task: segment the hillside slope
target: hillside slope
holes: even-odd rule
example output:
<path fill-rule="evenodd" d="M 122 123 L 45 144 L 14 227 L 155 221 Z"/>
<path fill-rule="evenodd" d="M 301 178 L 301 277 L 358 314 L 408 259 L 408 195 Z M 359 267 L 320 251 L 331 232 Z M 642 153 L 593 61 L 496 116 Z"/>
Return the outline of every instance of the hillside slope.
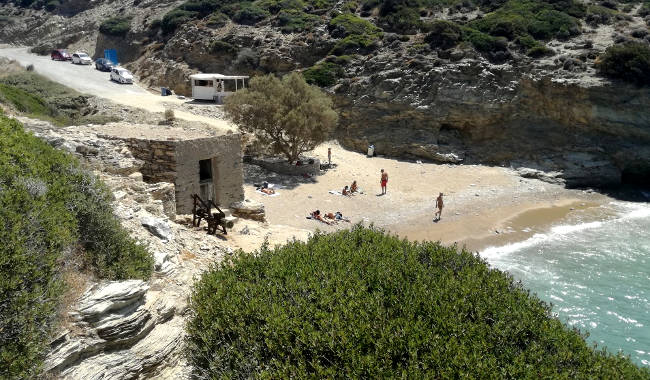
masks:
<path fill-rule="evenodd" d="M 55 7 L 34 2 L 28 10 L 8 3 L 1 10 L 6 16 L 2 41 L 34 45 L 84 47 L 99 57 L 105 48 L 117 48 L 121 57 L 146 85 L 167 85 L 179 93 L 188 94 L 188 75 L 195 71 L 246 74 L 279 73 L 302 70 L 310 81 L 330 90 L 342 115 L 336 137 L 346 146 L 361 151 L 373 143 L 378 154 L 456 163 L 482 163 L 532 168 L 525 174 L 574 186 L 608 186 L 625 182 L 648 183 L 650 176 L 650 89 L 642 84 L 650 78 L 650 60 L 637 51 L 639 67 L 620 69 L 628 82 L 600 75 L 597 67 L 608 47 L 632 43 L 649 50 L 650 3 L 605 1 L 600 2 L 511 0 L 505 1 L 399 1 L 258 0 L 251 2 L 200 0 L 162 2 L 121 0 L 113 2 L 95 1 L 89 9 L 75 8 L 73 1 L 59 1 Z M 29 29 L 38 19 L 44 27 Z"/>

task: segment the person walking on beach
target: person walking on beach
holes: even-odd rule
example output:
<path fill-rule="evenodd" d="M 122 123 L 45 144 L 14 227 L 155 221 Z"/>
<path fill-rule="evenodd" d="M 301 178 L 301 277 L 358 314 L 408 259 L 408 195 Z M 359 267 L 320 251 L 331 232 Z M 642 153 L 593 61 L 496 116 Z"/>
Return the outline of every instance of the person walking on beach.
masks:
<path fill-rule="evenodd" d="M 331 148 L 328 148 L 328 163 L 330 166 L 332 162 L 331 161 Z"/>
<path fill-rule="evenodd" d="M 381 169 L 381 177 L 380 181 L 382 193 L 380 194 L 385 195 L 387 191 L 386 189 L 388 180 L 388 176 L 387 172 L 384 171 L 384 169 Z"/>
<path fill-rule="evenodd" d="M 439 221 L 441 218 L 441 213 L 444 206 L 443 199 L 443 193 L 441 192 L 437 198 L 436 201 L 436 208 L 438 209 L 436 213 L 434 215 L 434 221 Z"/>

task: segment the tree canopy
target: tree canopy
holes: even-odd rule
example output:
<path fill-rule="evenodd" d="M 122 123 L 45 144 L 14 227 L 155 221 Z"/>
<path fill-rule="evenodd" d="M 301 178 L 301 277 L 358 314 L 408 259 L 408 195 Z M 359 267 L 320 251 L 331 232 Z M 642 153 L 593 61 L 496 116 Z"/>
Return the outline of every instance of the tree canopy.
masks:
<path fill-rule="evenodd" d="M 338 115 L 332 108 L 332 100 L 317 87 L 307 84 L 302 76 L 296 72 L 279 79 L 272 75 L 258 77 L 251 79 L 248 89 L 241 90 L 226 98 L 225 105 L 226 115 L 238 126 L 241 131 L 253 133 L 261 143 L 269 147 L 273 153 L 284 155 L 290 162 L 297 160 L 300 154 L 313 149 L 319 144 L 325 141 L 335 126 L 338 120 Z"/>
<path fill-rule="evenodd" d="M 579 331 L 568 327 L 554 317 L 550 306 L 527 291 L 508 274 L 491 268 L 479 257 L 467 251 L 430 242 L 408 242 L 374 229 L 357 226 L 351 230 L 328 234 L 317 233 L 307 242 L 295 241 L 273 249 L 266 246 L 254 253 L 239 253 L 206 271 L 195 285 L 190 300 L 190 319 L 187 326 L 188 357 L 197 378 L 264 379 L 305 378 L 504 379 L 650 379 L 650 372 L 634 365 L 627 357 L 613 355 L 588 345 Z"/>

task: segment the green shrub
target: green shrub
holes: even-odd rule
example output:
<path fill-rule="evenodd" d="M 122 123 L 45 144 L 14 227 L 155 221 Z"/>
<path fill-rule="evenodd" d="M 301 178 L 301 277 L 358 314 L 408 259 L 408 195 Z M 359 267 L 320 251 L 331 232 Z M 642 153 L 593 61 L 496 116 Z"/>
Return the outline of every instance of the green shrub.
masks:
<path fill-rule="evenodd" d="M 527 50 L 526 54 L 531 57 L 534 58 L 540 58 L 546 56 L 553 55 L 555 52 L 551 49 L 543 45 L 539 45 L 531 48 Z"/>
<path fill-rule="evenodd" d="M 477 51 L 486 53 L 502 51 L 507 51 L 507 41 L 504 40 L 506 39 L 494 37 L 476 30 L 469 28 L 465 28 L 463 31 L 463 38 L 470 43 Z"/>
<path fill-rule="evenodd" d="M 478 20 L 470 22 L 469 26 L 482 32 L 497 36 L 501 36 L 511 39 L 529 34 L 538 39 L 567 38 L 580 33 L 579 22 L 575 17 L 581 17 L 584 13 L 584 5 L 577 3 L 572 0 L 567 0 L 552 2 L 521 0 L 510 0 L 499 8 Z"/>
<path fill-rule="evenodd" d="M 624 80 L 629 82 L 650 85 L 650 48 L 647 44 L 634 42 L 629 43 L 614 45 L 607 48 L 605 52 L 597 61 L 597 67 L 601 73 L 607 76 Z"/>
<path fill-rule="evenodd" d="M 41 361 L 47 349 L 63 287 L 60 269 L 63 264 L 64 254 L 79 244 L 84 250 L 70 254 L 85 254 L 84 262 L 92 266 L 99 277 L 113 279 L 148 278 L 152 270 L 152 257 L 143 247 L 136 245 L 112 213 L 110 192 L 92 175 L 82 170 L 74 157 L 51 147 L 46 143 L 26 132 L 17 121 L 0 115 L 0 379 L 38 378 Z"/>
<path fill-rule="evenodd" d="M 365 35 L 374 38 L 381 38 L 382 34 L 382 30 L 368 21 L 350 13 L 343 13 L 330 20 L 329 27 L 330 29 L 339 28 L 343 30 L 344 36 L 353 35 Z"/>
<path fill-rule="evenodd" d="M 375 49 L 376 45 L 377 39 L 370 37 L 366 35 L 350 35 L 336 42 L 335 46 L 332 48 L 331 53 L 337 55 L 342 55 L 347 53 L 362 54 L 366 54 Z"/>
<path fill-rule="evenodd" d="M 317 16 L 308 14 L 304 12 L 295 10 L 289 10 L 285 11 L 281 11 L 278 15 L 277 24 L 279 25 L 283 33 L 290 33 L 301 32 L 307 30 L 311 30 L 318 23 L 319 19 Z"/>
<path fill-rule="evenodd" d="M 389 31 L 404 34 L 415 34 L 422 26 L 418 10 L 413 8 L 405 7 L 398 7 L 397 9 L 380 16 L 379 21 L 384 28 Z"/>
<path fill-rule="evenodd" d="M 304 71 L 303 75 L 307 83 L 317 85 L 321 87 L 329 87 L 336 83 L 339 78 L 343 73 L 343 69 L 338 64 L 331 62 L 324 62 L 311 67 Z"/>
<path fill-rule="evenodd" d="M 340 55 L 347 53 L 367 53 L 375 47 L 377 42 L 383 35 L 382 30 L 366 20 L 360 18 L 355 15 L 347 13 L 339 15 L 331 20 L 328 27 L 334 33 L 341 33 L 336 36 L 344 37 L 337 42 L 332 50 L 332 54 Z"/>
<path fill-rule="evenodd" d="M 227 42 L 220 40 L 215 40 L 210 43 L 208 48 L 210 53 L 215 54 L 221 54 L 236 55 L 240 49 L 238 47 Z"/>
<path fill-rule="evenodd" d="M 226 25 L 229 21 L 229 20 L 228 16 L 221 12 L 215 12 L 209 17 L 207 21 L 207 25 L 214 28 L 220 28 Z"/>
<path fill-rule="evenodd" d="M 123 36 L 127 34 L 130 30 L 131 17 L 121 17 L 113 17 L 106 20 L 99 26 L 99 31 L 104 34 L 114 36 Z"/>
<path fill-rule="evenodd" d="M 277 14 L 281 11 L 290 11 L 288 10 L 303 11 L 306 6 L 305 2 L 301 0 L 259 0 L 255 4 L 273 14 Z"/>
<path fill-rule="evenodd" d="M 351 230 L 325 235 L 317 233 L 306 243 L 295 241 L 272 250 L 265 246 L 251 254 L 241 252 L 206 271 L 194 286 L 190 300 L 190 318 L 187 325 L 187 357 L 198 378 L 359 378 L 370 379 L 393 378 L 415 379 L 488 378 L 501 379 L 550 378 L 650 378 L 649 371 L 637 367 L 627 358 L 612 356 L 589 346 L 577 330 L 569 328 L 553 316 L 550 306 L 531 294 L 504 272 L 492 269 L 478 256 L 434 243 L 413 243 L 386 235 L 380 231 L 357 226 Z"/>
<path fill-rule="evenodd" d="M 610 24 L 613 20 L 617 12 L 612 10 L 611 9 L 596 5 L 588 5 L 586 12 L 585 21 L 592 26 L 596 26 L 602 24 Z"/>
<path fill-rule="evenodd" d="M 165 14 L 160 25 L 162 30 L 165 34 L 175 31 L 178 27 L 187 22 L 198 17 L 198 13 L 190 11 L 179 9 L 175 9 Z"/>
<path fill-rule="evenodd" d="M 573 17 L 559 11 L 553 10 L 546 10 L 538 13 L 536 16 L 534 21 L 529 24 L 528 31 L 534 38 L 546 40 L 552 38 L 556 38 L 565 39 L 579 34 L 580 32 L 578 21 Z"/>
<path fill-rule="evenodd" d="M 248 3 L 241 7 L 233 16 L 233 21 L 245 25 L 253 25 L 261 21 L 271 15 L 265 10 L 256 5 Z"/>
<path fill-rule="evenodd" d="M 449 49 L 455 46 L 462 40 L 462 30 L 458 25 L 452 22 L 444 20 L 436 20 L 427 28 L 431 31 L 425 36 L 425 41 L 433 48 Z"/>

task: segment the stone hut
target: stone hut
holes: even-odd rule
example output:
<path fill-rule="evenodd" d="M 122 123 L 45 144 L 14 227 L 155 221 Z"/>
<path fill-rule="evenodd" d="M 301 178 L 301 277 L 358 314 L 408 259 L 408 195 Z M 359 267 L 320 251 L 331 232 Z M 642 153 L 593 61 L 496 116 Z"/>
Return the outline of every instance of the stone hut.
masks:
<path fill-rule="evenodd" d="M 178 214 L 192 214 L 193 203 L 192 194 L 198 194 L 204 199 L 211 199 L 220 206 L 227 208 L 230 204 L 244 199 L 241 135 L 235 132 L 212 129 L 185 128 L 151 125 L 125 125 L 112 124 L 102 127 L 99 137 L 124 140 L 134 157 L 145 162 L 141 170 L 145 183 L 169 182 L 174 184 L 176 208 Z"/>

